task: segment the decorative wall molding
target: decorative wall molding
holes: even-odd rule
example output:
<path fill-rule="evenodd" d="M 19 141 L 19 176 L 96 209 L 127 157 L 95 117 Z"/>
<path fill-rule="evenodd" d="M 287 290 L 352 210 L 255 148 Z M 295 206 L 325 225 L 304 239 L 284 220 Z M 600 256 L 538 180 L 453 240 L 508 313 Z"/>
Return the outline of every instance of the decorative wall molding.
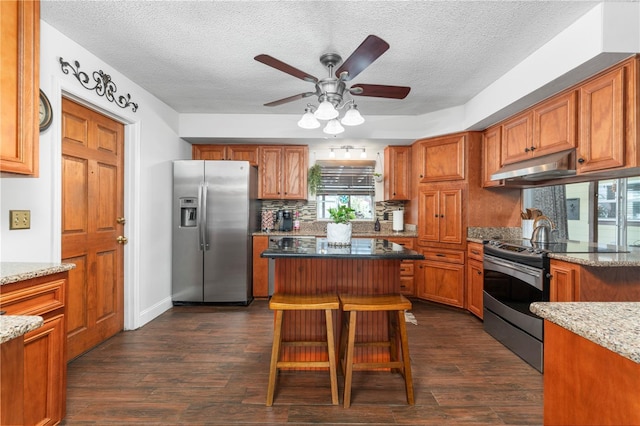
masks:
<path fill-rule="evenodd" d="M 126 108 L 131 107 L 132 111 L 136 112 L 138 108 L 138 104 L 131 101 L 131 94 L 121 95 L 116 98 L 115 93 L 117 90 L 116 84 L 112 80 L 110 75 L 105 73 L 101 70 L 92 72 L 92 74 L 95 85 L 91 86 L 89 82 L 89 74 L 79 70 L 80 66 L 79 61 L 74 61 L 75 68 L 70 63 L 65 61 L 60 56 L 59 60 L 63 74 L 69 74 L 69 69 L 83 87 L 89 90 L 95 90 L 98 95 L 106 97 L 106 99 L 122 108 Z"/>

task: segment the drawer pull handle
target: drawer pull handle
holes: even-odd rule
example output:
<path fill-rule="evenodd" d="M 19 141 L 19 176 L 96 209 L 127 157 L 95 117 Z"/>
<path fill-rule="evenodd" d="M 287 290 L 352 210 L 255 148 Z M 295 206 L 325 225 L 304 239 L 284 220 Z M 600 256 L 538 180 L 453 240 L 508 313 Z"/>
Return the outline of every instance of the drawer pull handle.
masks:
<path fill-rule="evenodd" d="M 435 255 L 438 257 L 446 257 L 446 255 L 444 254 L 439 253 Z"/>
<path fill-rule="evenodd" d="M 472 254 L 474 254 L 479 255 L 480 253 L 479 251 L 475 250 L 471 250 Z"/>

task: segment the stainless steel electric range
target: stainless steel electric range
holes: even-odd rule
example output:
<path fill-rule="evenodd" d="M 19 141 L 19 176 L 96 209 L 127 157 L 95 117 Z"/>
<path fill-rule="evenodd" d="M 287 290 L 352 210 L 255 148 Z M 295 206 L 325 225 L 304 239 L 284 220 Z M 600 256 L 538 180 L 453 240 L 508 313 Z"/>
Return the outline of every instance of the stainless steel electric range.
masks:
<path fill-rule="evenodd" d="M 532 302 L 549 301 L 550 288 L 549 253 L 613 253 L 621 251 L 619 247 L 574 241 L 540 244 L 532 243 L 529 239 L 504 241 L 498 240 L 489 240 L 484 247 L 484 281 L 483 304 L 484 329 L 503 344 L 540 372 L 543 372 L 543 319 L 530 312 L 529 307 Z"/>

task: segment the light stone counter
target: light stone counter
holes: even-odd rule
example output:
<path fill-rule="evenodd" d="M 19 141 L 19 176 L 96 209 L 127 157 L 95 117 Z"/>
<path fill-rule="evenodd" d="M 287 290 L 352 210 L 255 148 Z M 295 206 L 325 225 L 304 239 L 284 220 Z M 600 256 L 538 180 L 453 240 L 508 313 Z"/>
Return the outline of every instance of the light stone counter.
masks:
<path fill-rule="evenodd" d="M 549 258 L 582 265 L 596 267 L 640 267 L 640 248 L 632 247 L 627 247 L 628 253 L 565 253 L 567 254 L 553 253 L 549 254 Z"/>
<path fill-rule="evenodd" d="M 530 307 L 531 312 L 580 336 L 635 362 L 640 364 L 640 302 L 533 302 Z"/>
<path fill-rule="evenodd" d="M 23 281 L 38 277 L 56 274 L 57 273 L 67 271 L 75 268 L 75 264 L 67 263 L 43 263 L 21 262 L 0 262 L 0 285 L 8 284 L 16 282 Z"/>
<path fill-rule="evenodd" d="M 4 315 L 0 315 L 0 343 L 3 343 L 15 338 L 23 335 L 42 326 L 43 324 L 43 318 L 39 316 L 24 316 Z"/>

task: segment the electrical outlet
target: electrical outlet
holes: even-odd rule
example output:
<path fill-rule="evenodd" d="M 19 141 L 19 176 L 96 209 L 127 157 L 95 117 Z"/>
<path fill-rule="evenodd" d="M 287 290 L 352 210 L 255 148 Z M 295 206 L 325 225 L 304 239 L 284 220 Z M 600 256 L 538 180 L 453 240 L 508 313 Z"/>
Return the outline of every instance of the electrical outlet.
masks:
<path fill-rule="evenodd" d="M 10 210 L 10 230 L 19 229 L 30 229 L 30 210 Z"/>

